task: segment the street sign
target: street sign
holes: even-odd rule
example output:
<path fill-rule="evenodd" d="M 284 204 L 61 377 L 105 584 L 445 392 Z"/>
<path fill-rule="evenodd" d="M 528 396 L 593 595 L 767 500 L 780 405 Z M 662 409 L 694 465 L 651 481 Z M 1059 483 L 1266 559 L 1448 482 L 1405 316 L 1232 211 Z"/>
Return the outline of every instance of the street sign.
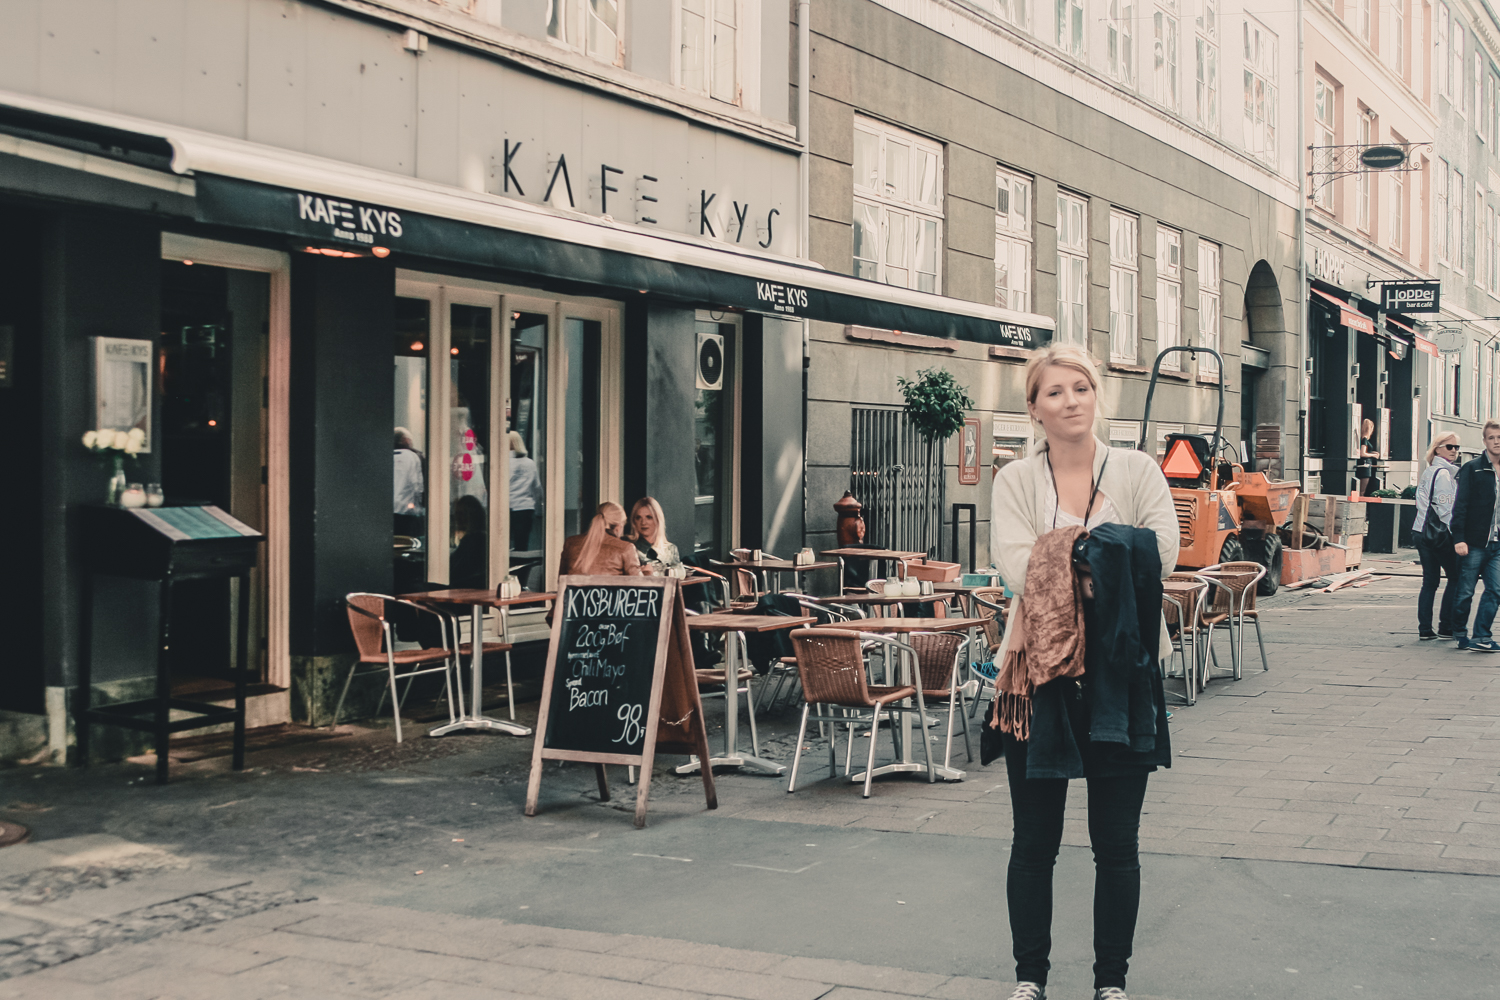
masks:
<path fill-rule="evenodd" d="M 1382 282 L 1381 308 L 1385 311 L 1400 313 L 1424 313 L 1440 311 L 1440 295 L 1441 283 L 1437 281 Z"/>
<path fill-rule="evenodd" d="M 1407 153 L 1402 147 L 1387 145 L 1376 145 L 1368 147 L 1360 151 L 1360 161 L 1367 167 L 1371 169 L 1393 169 L 1404 165 L 1407 161 Z"/>
<path fill-rule="evenodd" d="M 1465 333 L 1461 330 L 1439 330 L 1434 339 L 1439 352 L 1446 354 L 1462 353 L 1466 345 Z"/>

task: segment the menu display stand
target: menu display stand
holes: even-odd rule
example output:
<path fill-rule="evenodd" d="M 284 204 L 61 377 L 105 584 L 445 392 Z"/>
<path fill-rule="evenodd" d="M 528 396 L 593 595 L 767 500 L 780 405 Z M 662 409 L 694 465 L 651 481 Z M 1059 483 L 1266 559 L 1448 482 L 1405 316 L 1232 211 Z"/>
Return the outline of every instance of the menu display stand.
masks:
<path fill-rule="evenodd" d="M 110 725 L 154 734 L 157 784 L 167 783 L 169 734 L 228 723 L 234 724 L 232 767 L 240 771 L 244 764 L 250 577 L 263 535 L 212 505 L 130 508 L 91 504 L 80 511 L 81 528 L 88 556 L 84 584 L 82 649 L 74 706 L 78 764 L 88 765 L 91 725 Z M 96 576 L 110 576 L 159 582 L 160 615 L 158 632 L 155 695 L 151 698 L 99 706 L 92 706 L 92 622 Z M 171 697 L 172 584 L 185 580 L 239 578 L 234 706 L 229 708 Z M 191 713 L 187 718 L 171 719 L 172 711 Z"/>

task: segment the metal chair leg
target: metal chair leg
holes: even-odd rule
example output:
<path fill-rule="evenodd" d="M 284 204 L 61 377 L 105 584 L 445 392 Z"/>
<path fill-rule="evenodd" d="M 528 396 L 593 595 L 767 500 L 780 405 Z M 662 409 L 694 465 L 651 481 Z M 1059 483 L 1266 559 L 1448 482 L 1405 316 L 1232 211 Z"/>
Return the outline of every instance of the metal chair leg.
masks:
<path fill-rule="evenodd" d="M 1269 668 L 1266 652 L 1264 646 L 1263 637 L 1258 616 L 1251 619 L 1254 624 L 1261 657 L 1263 665 L 1263 672 L 1268 672 Z"/>
<path fill-rule="evenodd" d="M 871 724 L 871 738 L 864 784 L 863 797 L 868 799 L 871 794 L 876 744 L 878 737 L 878 729 L 880 710 L 878 706 L 872 711 Z M 892 735 L 893 749 L 894 749 L 896 727 L 893 719 L 890 727 Z"/>
<path fill-rule="evenodd" d="M 505 652 L 505 662 L 508 708 L 509 706 L 509 716 L 512 721 L 516 718 L 512 670 L 511 652 L 507 649 Z"/>
<path fill-rule="evenodd" d="M 339 716 L 353 678 L 359 666 L 359 662 L 357 660 L 351 667 L 339 699 L 336 705 L 332 720 L 330 724 L 330 728 L 336 728 Z"/>
<path fill-rule="evenodd" d="M 400 705 L 397 700 L 396 679 L 393 660 L 388 651 L 388 671 L 390 692 L 393 702 L 393 712 L 396 736 L 396 742 L 400 744 L 403 740 L 401 724 Z"/>
<path fill-rule="evenodd" d="M 791 793 L 795 790 L 795 786 L 800 760 L 803 742 L 805 738 L 809 713 L 811 705 L 804 703 L 797 743 L 794 749 L 794 761 L 790 772 L 787 792 Z M 703 766 L 708 767 L 708 763 L 704 761 Z"/>

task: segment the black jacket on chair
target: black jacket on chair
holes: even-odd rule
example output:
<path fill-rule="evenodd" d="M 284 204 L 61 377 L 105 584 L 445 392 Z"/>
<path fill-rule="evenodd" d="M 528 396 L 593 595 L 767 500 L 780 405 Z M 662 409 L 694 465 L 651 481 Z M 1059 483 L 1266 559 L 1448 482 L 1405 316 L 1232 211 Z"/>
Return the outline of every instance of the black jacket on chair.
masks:
<path fill-rule="evenodd" d="M 1496 478 L 1487 453 L 1482 453 L 1479 457 L 1461 465 L 1457 477 L 1457 489 L 1451 524 L 1451 528 L 1454 541 L 1467 543 L 1471 549 L 1482 548 L 1487 544 L 1496 500 Z"/>

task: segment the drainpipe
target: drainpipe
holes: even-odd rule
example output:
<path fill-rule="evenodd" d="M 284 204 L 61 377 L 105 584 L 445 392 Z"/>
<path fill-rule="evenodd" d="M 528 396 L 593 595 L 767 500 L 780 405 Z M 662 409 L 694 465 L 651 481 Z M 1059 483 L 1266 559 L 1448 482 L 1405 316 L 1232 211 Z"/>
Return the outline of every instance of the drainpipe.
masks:
<path fill-rule="evenodd" d="M 1298 400 L 1300 414 L 1299 427 L 1299 477 L 1304 488 L 1307 482 L 1309 407 L 1309 377 L 1306 371 L 1307 359 L 1311 358 L 1308 297 L 1309 279 L 1307 270 L 1306 219 L 1308 196 L 1308 171 L 1306 167 L 1305 117 L 1306 91 L 1304 87 L 1305 57 L 1303 0 L 1296 1 L 1298 55 L 1296 77 L 1297 109 L 1298 193 L 1296 244 L 1298 259 L 1298 288 L 1295 298 L 1298 310 L 1297 326 L 1300 354 L 1296 368 L 1299 387 Z"/>
<path fill-rule="evenodd" d="M 799 144 L 799 257 L 805 260 L 810 258 L 809 218 L 810 156 L 810 0 L 797 0 L 798 90 L 797 121 Z M 808 520 L 807 469 L 808 447 L 808 371 L 810 363 L 810 321 L 804 318 L 802 322 L 802 423 L 803 534 L 802 540 L 805 545 Z"/>

